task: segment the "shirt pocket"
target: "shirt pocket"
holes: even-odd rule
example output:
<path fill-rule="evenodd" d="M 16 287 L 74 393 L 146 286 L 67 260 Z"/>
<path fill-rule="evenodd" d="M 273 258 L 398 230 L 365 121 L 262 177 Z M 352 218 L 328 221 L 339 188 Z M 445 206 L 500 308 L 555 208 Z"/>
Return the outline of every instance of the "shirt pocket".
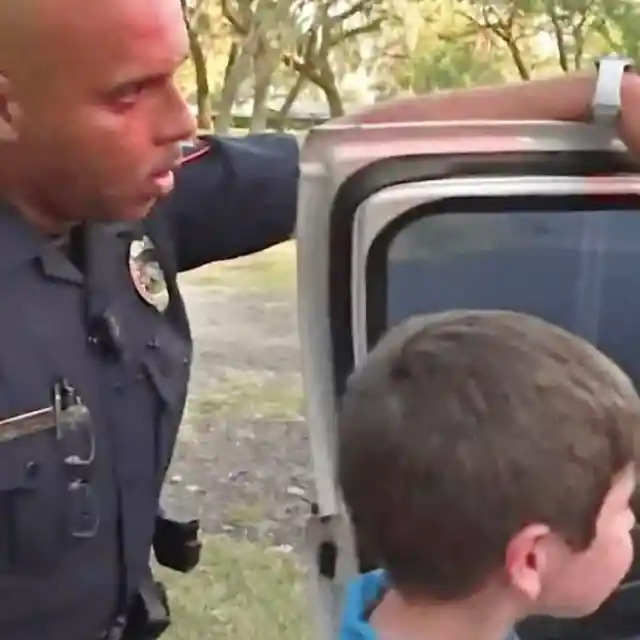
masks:
<path fill-rule="evenodd" d="M 62 461 L 58 452 L 55 429 L 51 428 L 41 432 L 20 436 L 4 442 L 0 441 L 0 574 L 36 575 L 52 571 L 60 562 L 65 548 L 71 539 L 67 525 L 68 513 L 66 499 L 67 489 Z"/>

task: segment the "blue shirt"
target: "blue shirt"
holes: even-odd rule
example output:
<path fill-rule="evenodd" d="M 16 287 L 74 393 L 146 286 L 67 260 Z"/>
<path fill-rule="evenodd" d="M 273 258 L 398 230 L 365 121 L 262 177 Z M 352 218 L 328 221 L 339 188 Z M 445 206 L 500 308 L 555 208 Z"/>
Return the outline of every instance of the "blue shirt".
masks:
<path fill-rule="evenodd" d="M 338 640 L 376 640 L 376 635 L 365 616 L 368 608 L 379 597 L 386 586 L 385 575 L 383 571 L 374 571 L 361 575 L 347 586 Z"/>
<path fill-rule="evenodd" d="M 366 619 L 368 611 L 388 586 L 384 571 L 378 570 L 361 575 L 347 586 L 339 633 L 338 640 L 377 640 L 377 635 Z M 518 640 L 517 634 L 512 630 L 505 640 Z"/>

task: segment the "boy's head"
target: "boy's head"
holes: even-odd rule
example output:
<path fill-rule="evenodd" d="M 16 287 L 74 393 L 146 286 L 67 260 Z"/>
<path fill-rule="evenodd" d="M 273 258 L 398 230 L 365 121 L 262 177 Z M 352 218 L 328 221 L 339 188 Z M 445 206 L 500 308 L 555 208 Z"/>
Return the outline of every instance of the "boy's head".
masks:
<path fill-rule="evenodd" d="M 543 613 L 558 616 L 585 616 L 605 600 L 628 571 L 633 553 L 630 531 L 635 522 L 629 503 L 635 484 L 635 461 L 640 423 L 640 402 L 628 377 L 612 362 L 586 341 L 537 318 L 507 311 L 458 311 L 413 318 L 391 331 L 374 350 L 365 364 L 351 377 L 338 420 L 339 479 L 358 539 L 374 550 L 395 588 L 407 599 L 438 601 L 462 600 L 487 588 L 506 589 L 524 614 Z"/>

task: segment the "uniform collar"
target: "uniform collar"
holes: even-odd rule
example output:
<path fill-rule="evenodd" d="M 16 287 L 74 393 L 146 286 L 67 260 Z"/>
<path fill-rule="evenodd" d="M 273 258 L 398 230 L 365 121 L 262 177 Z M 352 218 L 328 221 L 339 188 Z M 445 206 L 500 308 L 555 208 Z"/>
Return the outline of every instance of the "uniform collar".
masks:
<path fill-rule="evenodd" d="M 0 277 L 4 276 L 6 272 L 14 268 L 28 263 L 42 255 L 48 245 L 47 241 L 37 230 L 32 227 L 16 208 L 5 201 L 0 201 L 0 240 L 1 244 L 0 257 Z"/>
<path fill-rule="evenodd" d="M 49 277 L 79 284 L 83 283 L 83 276 L 71 263 L 55 243 L 38 232 L 25 218 L 16 207 L 0 199 L 0 284 L 4 279 L 6 274 L 14 269 L 28 264 L 36 260 L 40 261 L 45 275 Z M 115 237 L 135 236 L 137 225 L 130 223 L 91 224 L 95 231 L 94 236 L 100 235 L 105 241 Z"/>
<path fill-rule="evenodd" d="M 31 225 L 16 207 L 2 200 L 0 204 L 0 238 L 2 249 L 0 253 L 0 282 L 6 282 L 5 277 L 9 272 L 39 260 L 45 276 L 55 279 L 82 285 L 84 278 L 78 270 L 68 259 L 53 240 L 46 237 Z"/>

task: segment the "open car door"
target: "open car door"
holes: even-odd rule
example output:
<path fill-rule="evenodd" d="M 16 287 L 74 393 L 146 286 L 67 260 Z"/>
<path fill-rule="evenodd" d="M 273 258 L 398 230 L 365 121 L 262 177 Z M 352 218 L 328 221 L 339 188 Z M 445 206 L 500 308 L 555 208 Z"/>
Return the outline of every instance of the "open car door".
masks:
<path fill-rule="evenodd" d="M 388 328 L 410 315 L 456 308 L 504 308 L 535 314 L 585 337 L 611 356 L 636 380 L 640 380 L 640 207 L 638 166 L 632 162 L 623 145 L 606 132 L 587 125 L 535 122 L 443 122 L 349 127 L 324 126 L 310 133 L 302 149 L 297 238 L 299 303 L 307 418 L 317 485 L 317 502 L 306 533 L 312 603 L 318 640 L 335 639 L 344 584 L 359 571 L 376 567 L 376 556 L 353 540 L 334 479 L 334 417 L 348 375 Z M 597 614 L 581 622 L 529 621 L 518 630 L 524 640 L 640 637 L 640 586 L 635 588 L 636 570 Z"/>

